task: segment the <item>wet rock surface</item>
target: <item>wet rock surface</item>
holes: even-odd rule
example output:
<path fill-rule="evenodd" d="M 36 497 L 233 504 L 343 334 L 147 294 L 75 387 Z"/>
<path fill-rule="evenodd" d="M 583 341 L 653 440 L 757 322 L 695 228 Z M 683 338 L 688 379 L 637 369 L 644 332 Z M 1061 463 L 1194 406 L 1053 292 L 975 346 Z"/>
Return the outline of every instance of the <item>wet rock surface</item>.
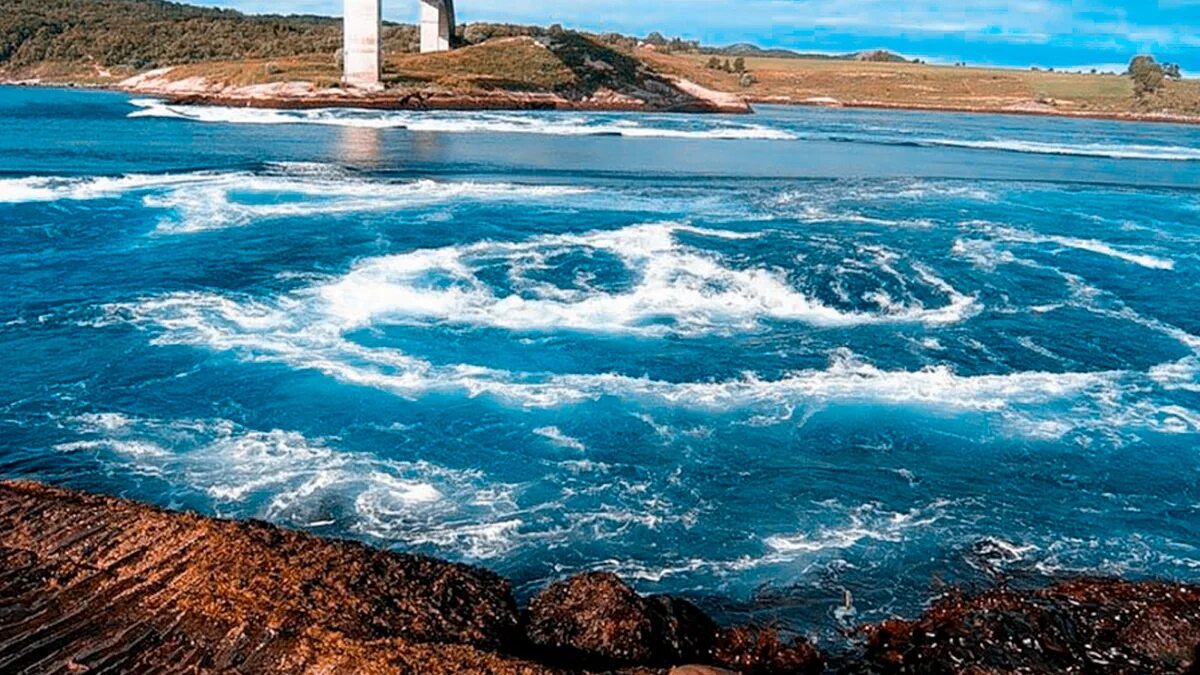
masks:
<path fill-rule="evenodd" d="M 917 621 L 891 620 L 864 630 L 869 635 L 863 662 L 853 661 L 843 669 L 847 672 L 911 673 L 1168 673 L 1197 672 L 1192 662 L 1200 639 L 1200 587 L 1152 582 L 1135 583 L 1103 579 L 1078 579 L 1034 591 L 995 590 L 974 597 L 950 596 L 938 601 Z"/>
<path fill-rule="evenodd" d="M 417 556 L 400 556 L 347 542 L 327 541 L 260 523 L 219 521 L 189 514 L 169 513 L 123 500 L 79 494 L 31 484 L 0 484 L 0 672 L 92 671 L 143 672 L 156 669 L 216 671 L 287 672 L 375 660 L 428 663 L 432 673 L 441 657 L 486 663 L 497 660 L 485 652 L 512 641 L 520 620 L 508 583 L 491 572 Z M 432 650 L 417 645 L 447 643 L 458 647 Z"/>
<path fill-rule="evenodd" d="M 526 635 L 533 646 L 564 662 L 585 662 L 600 666 L 628 664 L 646 664 L 663 665 L 709 659 L 719 627 L 690 602 L 660 596 L 642 597 L 613 574 L 592 572 L 553 584 L 532 600 L 528 612 Z"/>
<path fill-rule="evenodd" d="M 1200 586 L 1088 579 L 1067 581 L 1039 590 L 995 590 L 972 597 L 949 594 L 916 621 L 893 620 L 861 629 L 859 648 L 833 644 L 836 655 L 828 666 L 814 646 L 803 639 L 785 640 L 767 628 L 721 628 L 693 604 L 677 598 L 639 595 L 612 574 L 586 574 L 553 584 L 534 599 L 523 617 L 517 609 L 507 581 L 485 570 L 286 531 L 264 523 L 223 521 L 29 483 L 0 483 L 0 673 L 186 672 L 191 673 L 480 673 L 532 675 L 613 671 L 625 675 L 769 675 L 822 673 L 1198 673 L 1193 663 L 1200 640 Z"/>
<path fill-rule="evenodd" d="M 698 673 L 719 673 L 725 668 L 748 674 L 789 674 L 820 673 L 824 664 L 816 648 L 802 638 L 785 643 L 774 630 L 747 628 L 722 629 L 696 606 L 684 600 L 665 596 L 642 597 L 612 573 L 589 573 L 553 584 L 531 601 L 526 618 L 526 637 L 539 654 L 558 663 L 602 669 L 631 665 L 668 666 L 674 664 L 687 664 Z"/>

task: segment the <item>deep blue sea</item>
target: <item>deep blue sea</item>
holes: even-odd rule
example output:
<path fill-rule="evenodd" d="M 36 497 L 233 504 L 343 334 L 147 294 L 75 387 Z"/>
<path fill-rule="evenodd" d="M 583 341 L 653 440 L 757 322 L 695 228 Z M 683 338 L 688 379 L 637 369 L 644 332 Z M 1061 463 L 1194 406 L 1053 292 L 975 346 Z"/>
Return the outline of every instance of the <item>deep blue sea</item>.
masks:
<path fill-rule="evenodd" d="M 644 591 L 684 594 L 726 618 L 751 616 L 816 636 L 892 614 L 913 615 L 946 584 L 979 585 L 1004 576 L 1033 580 L 1080 573 L 1200 580 L 1200 127 L 1023 117 L 768 107 L 746 117 L 543 113 L 284 112 L 180 107 L 108 93 L 0 87 L 0 473 L 230 517 L 253 517 L 304 530 L 479 564 L 513 577 L 520 595 L 580 570 L 614 570 Z"/>

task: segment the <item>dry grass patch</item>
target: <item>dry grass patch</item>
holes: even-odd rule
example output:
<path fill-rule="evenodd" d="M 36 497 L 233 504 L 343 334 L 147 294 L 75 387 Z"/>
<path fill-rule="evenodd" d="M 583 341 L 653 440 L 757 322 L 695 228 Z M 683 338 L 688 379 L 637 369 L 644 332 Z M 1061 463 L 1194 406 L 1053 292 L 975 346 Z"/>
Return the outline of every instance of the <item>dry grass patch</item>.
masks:
<path fill-rule="evenodd" d="M 423 81 L 450 88 L 501 89 L 523 91 L 552 90 L 572 84 L 576 76 L 555 54 L 532 38 L 515 37 L 498 39 L 448 52 L 428 54 L 404 54 L 390 55 L 386 62 L 389 79 Z"/>
<path fill-rule="evenodd" d="M 906 107 L 939 107 L 998 111 L 1036 106 L 1067 112 L 1110 114 L 1140 112 L 1161 112 L 1184 114 L 1200 113 L 1200 81 L 1169 81 L 1161 92 L 1146 99 L 1136 99 L 1131 79 L 1123 76 L 913 64 L 807 59 L 747 57 L 745 63 L 755 82 L 742 88 L 739 74 L 708 68 L 709 55 L 671 54 L 639 49 L 638 56 L 661 70 L 687 78 L 711 88 L 741 92 L 753 100 L 785 100 L 795 102 L 829 98 L 848 104 L 879 104 Z"/>
<path fill-rule="evenodd" d="M 168 75 L 168 79 L 181 80 L 200 76 L 212 83 L 227 86 L 242 86 L 299 81 L 310 82 L 319 87 L 332 86 L 340 82 L 341 73 L 332 57 L 322 54 L 273 59 L 255 59 L 198 63 L 174 67 Z"/>

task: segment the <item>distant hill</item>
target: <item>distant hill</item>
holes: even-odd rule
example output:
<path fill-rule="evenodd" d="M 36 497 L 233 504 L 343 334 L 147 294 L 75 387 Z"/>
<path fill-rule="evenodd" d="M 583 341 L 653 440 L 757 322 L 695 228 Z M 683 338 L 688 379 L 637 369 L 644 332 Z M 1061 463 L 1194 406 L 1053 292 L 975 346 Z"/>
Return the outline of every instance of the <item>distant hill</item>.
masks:
<path fill-rule="evenodd" d="M 208 8 L 161 0 L 0 0 L 0 68 L 11 73 L 55 65 L 61 73 L 82 67 L 131 73 L 166 66 L 244 59 L 281 58 L 318 54 L 335 54 L 341 45 L 341 19 L 336 17 L 261 15 L 248 15 L 233 10 Z M 746 42 L 713 49 L 655 35 L 646 39 L 661 49 L 728 56 L 887 61 L 902 62 L 906 59 L 884 51 L 839 55 L 811 54 L 785 49 L 765 49 Z M 460 26 L 459 39 L 466 44 L 477 44 L 494 37 L 545 36 L 550 28 L 483 23 Z M 417 52 L 420 38 L 415 25 L 387 24 L 384 31 L 385 51 L 395 54 Z M 592 36 L 605 44 L 629 53 L 642 40 L 617 34 Z"/>
<path fill-rule="evenodd" d="M 235 11 L 198 7 L 158 0 L 4 0 L 0 5 L 0 66 L 15 69 L 46 63 L 91 63 L 103 67 L 136 70 L 208 60 L 262 57 L 336 51 L 341 41 L 340 20 L 307 16 L 248 16 Z"/>
<path fill-rule="evenodd" d="M 791 50 L 778 48 L 766 49 L 750 43 L 738 43 L 723 47 L 709 47 L 701 48 L 701 53 L 723 56 L 728 56 L 788 58 L 806 58 L 806 55 Z"/>
<path fill-rule="evenodd" d="M 906 63 L 911 62 L 909 59 L 889 51 L 880 49 L 860 52 L 846 56 L 851 60 L 880 63 Z"/>
<path fill-rule="evenodd" d="M 116 76 L 162 67 L 221 61 L 285 58 L 326 53 L 331 61 L 342 45 L 342 23 L 340 17 L 301 15 L 250 15 L 232 10 L 202 7 L 160 0 L 0 0 L 0 72 L 14 74 L 76 76 L 87 71 L 112 71 Z M 420 48 L 417 26 L 387 23 L 382 34 L 386 53 L 413 53 Z M 478 25 L 475 34 L 488 36 L 505 31 L 490 25 Z"/>
<path fill-rule="evenodd" d="M 707 55 L 734 57 L 787 58 L 814 60 L 860 61 L 871 62 L 904 63 L 911 61 L 907 58 L 886 50 L 876 50 L 836 54 L 802 52 L 780 48 L 762 48 L 756 45 L 748 43 L 738 43 L 722 47 L 702 47 L 698 52 Z"/>

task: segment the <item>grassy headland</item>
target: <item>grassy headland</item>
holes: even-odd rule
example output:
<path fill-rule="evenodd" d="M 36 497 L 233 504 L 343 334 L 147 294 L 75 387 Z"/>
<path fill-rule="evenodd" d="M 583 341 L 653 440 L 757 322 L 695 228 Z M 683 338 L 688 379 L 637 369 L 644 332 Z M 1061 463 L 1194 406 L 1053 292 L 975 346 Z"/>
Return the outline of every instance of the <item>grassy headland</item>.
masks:
<path fill-rule="evenodd" d="M 1157 91 L 1137 95 L 1133 78 L 1125 75 L 946 66 L 892 60 L 884 61 L 744 56 L 744 73 L 709 67 L 711 54 L 662 53 L 656 50 L 639 50 L 639 56 L 661 70 L 686 77 L 711 88 L 728 91 L 738 90 L 751 101 L 877 107 L 1138 117 L 1169 116 L 1200 116 L 1200 80 L 1165 80 Z"/>
<path fill-rule="evenodd" d="M 1150 91 L 1139 90 L 1130 76 L 943 66 L 912 62 L 885 51 L 837 56 L 799 54 L 744 45 L 715 48 L 655 34 L 644 38 L 527 26 L 472 24 L 460 27 L 455 52 L 421 55 L 415 26 L 388 24 L 384 32 L 386 90 L 371 97 L 340 89 L 341 20 L 331 16 L 257 16 L 155 0 L 6 0 L 0 8 L 0 80 L 116 87 L 173 97 L 267 105 L 336 105 L 344 98 L 352 103 L 404 107 L 564 107 L 649 110 L 742 110 L 747 102 L 956 110 L 1200 121 L 1200 81 L 1166 78 Z"/>

